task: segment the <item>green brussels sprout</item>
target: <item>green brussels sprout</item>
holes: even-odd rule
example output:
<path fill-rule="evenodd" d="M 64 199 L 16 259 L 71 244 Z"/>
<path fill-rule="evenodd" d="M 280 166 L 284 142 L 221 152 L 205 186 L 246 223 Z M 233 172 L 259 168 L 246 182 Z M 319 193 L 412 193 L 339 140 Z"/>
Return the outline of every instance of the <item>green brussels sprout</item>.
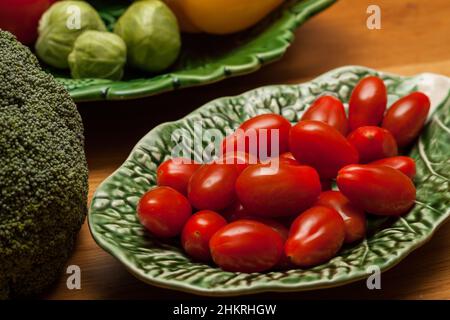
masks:
<path fill-rule="evenodd" d="M 68 61 L 73 78 L 98 78 L 114 80 L 118 80 L 122 79 L 124 66 L 126 62 L 126 53 L 127 51 L 125 42 L 117 35 L 109 32 L 95 31 L 86 31 L 77 38 L 74 44 L 72 52 L 68 55 Z"/>
<path fill-rule="evenodd" d="M 67 57 L 72 50 L 74 42 L 80 34 L 87 30 L 93 30 L 106 31 L 106 28 L 98 13 L 91 5 L 83 1 L 58 1 L 51 6 L 43 15 L 40 20 L 38 30 L 38 39 L 35 46 L 37 56 L 46 63 L 54 67 L 63 69 L 68 67 Z"/>
<path fill-rule="evenodd" d="M 160 1 L 156 0 L 135 1 L 119 19 L 115 25 L 114 32 L 120 36 L 126 42 L 128 53 L 128 62 L 131 66 L 145 71 L 154 72 L 162 71 L 174 63 L 180 53 L 181 42 L 179 29 L 176 17 L 168 7 Z"/>

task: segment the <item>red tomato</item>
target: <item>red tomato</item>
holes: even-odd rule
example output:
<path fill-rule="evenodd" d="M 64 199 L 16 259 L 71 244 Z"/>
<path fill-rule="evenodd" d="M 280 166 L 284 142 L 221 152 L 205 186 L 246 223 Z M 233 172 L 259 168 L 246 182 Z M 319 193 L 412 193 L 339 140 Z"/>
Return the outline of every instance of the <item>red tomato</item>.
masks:
<path fill-rule="evenodd" d="M 426 95 L 420 92 L 414 92 L 396 101 L 388 110 L 383 120 L 382 127 L 390 131 L 395 138 L 399 147 L 405 147 L 414 141 L 419 134 L 427 118 L 430 107 L 430 100 Z"/>
<path fill-rule="evenodd" d="M 250 213 L 243 206 L 239 201 L 235 201 L 232 205 L 228 207 L 221 212 L 222 216 L 224 216 L 226 220 L 230 222 L 234 221 L 250 216 Z"/>
<path fill-rule="evenodd" d="M 216 164 L 204 164 L 193 174 L 189 182 L 188 189 L 188 197 L 192 206 L 200 210 L 208 209 L 209 210 L 219 211 L 228 207 L 236 200 L 235 191 L 235 184 L 238 174 L 236 167 L 231 165 L 220 164 Z"/>
<path fill-rule="evenodd" d="M 238 203 L 235 206 L 235 212 L 229 215 L 228 221 L 232 222 L 245 219 L 246 220 L 252 220 L 260 222 L 270 227 L 279 233 L 284 242 L 287 239 L 289 232 L 288 228 L 281 222 L 268 218 L 259 217 L 250 215 L 243 207 L 243 206 Z M 286 255 L 283 253 L 282 257 L 276 266 L 277 269 L 285 270 L 293 267 Z"/>
<path fill-rule="evenodd" d="M 301 120 L 314 120 L 324 122 L 338 130 L 341 134 L 345 136 L 348 131 L 348 123 L 343 104 L 340 100 L 333 96 L 322 96 L 317 99 L 306 111 L 302 116 Z"/>
<path fill-rule="evenodd" d="M 279 233 L 279 234 L 283 240 L 283 244 L 287 240 L 289 233 L 289 231 L 287 227 L 281 223 L 272 219 L 256 217 L 250 217 L 247 219 L 251 220 L 255 220 L 260 222 L 270 227 L 274 230 Z M 289 258 L 286 255 L 283 249 L 282 256 L 279 261 L 275 267 L 276 269 L 285 270 L 289 269 L 294 267 L 291 262 Z"/>
<path fill-rule="evenodd" d="M 279 156 L 279 161 L 286 164 L 295 165 L 301 165 L 295 158 L 291 152 L 285 152 Z"/>
<path fill-rule="evenodd" d="M 234 220 L 231 222 L 242 220 L 251 220 L 260 222 L 272 228 L 279 233 L 281 237 L 285 240 L 287 239 L 289 232 L 289 231 L 286 226 L 282 223 L 276 220 L 269 218 L 254 216 L 253 216 L 249 214 L 245 215 L 242 215 L 238 217 Z"/>
<path fill-rule="evenodd" d="M 397 216 L 406 213 L 414 204 L 416 193 L 415 187 L 411 180 L 404 174 L 400 171 L 387 166 L 377 165 L 350 165 L 340 170 L 337 177 L 337 182 L 339 189 L 353 204 L 369 213 L 380 215 L 392 215 Z"/>
<path fill-rule="evenodd" d="M 236 169 L 237 169 L 238 173 L 240 173 L 251 164 L 257 164 L 258 162 L 257 158 L 254 156 L 244 152 L 232 152 L 224 155 L 217 160 L 216 163 L 230 165 L 235 165 Z"/>
<path fill-rule="evenodd" d="M 253 272 L 262 272 L 270 269 L 276 265 L 281 259 L 283 251 L 283 240 L 279 233 L 272 228 L 256 221 L 250 220 L 238 220 L 227 225 L 215 233 L 211 239 L 209 244 L 211 253 L 213 260 L 218 266 L 227 271 L 252 273 Z"/>
<path fill-rule="evenodd" d="M 192 209 L 187 199 L 179 192 L 169 187 L 156 187 L 143 195 L 138 204 L 137 209 L 138 217 L 141 223 L 153 234 L 158 237 L 173 237 L 180 234 L 184 225 L 191 215 Z"/>
<path fill-rule="evenodd" d="M 280 164 L 278 169 L 272 169 L 266 165 L 253 165 L 244 170 L 238 178 L 236 182 L 236 192 L 238 197 L 242 204 L 252 215 L 266 217 L 278 217 L 294 215 L 304 210 L 313 204 L 317 199 L 321 191 L 321 187 L 319 177 L 317 173 L 313 168 L 306 166 Z"/>
<path fill-rule="evenodd" d="M 274 230 L 278 232 L 282 238 L 284 242 L 288 239 L 289 232 L 288 228 L 282 223 L 272 219 L 268 218 L 257 217 L 248 215 L 247 217 L 242 216 L 235 221 L 244 219 L 258 221 L 270 227 Z M 295 267 L 290 261 L 288 257 L 283 252 L 281 257 L 275 268 L 281 270 L 286 270 Z"/>
<path fill-rule="evenodd" d="M 366 231 L 366 219 L 364 211 L 354 206 L 341 192 L 337 191 L 329 191 L 325 192 L 322 192 L 316 204 L 319 206 L 323 206 L 331 208 L 335 210 L 340 214 L 344 221 L 345 225 L 345 243 L 350 243 L 361 240 L 365 237 Z"/>
<path fill-rule="evenodd" d="M 314 206 L 301 214 L 296 218 L 291 227 L 288 238 L 285 245 L 285 253 L 294 264 L 301 267 L 311 267 L 325 262 L 334 257 L 341 247 L 344 241 L 345 235 L 345 225 L 341 216 L 333 209 L 322 206 Z"/>
<path fill-rule="evenodd" d="M 398 153 L 397 143 L 392 135 L 388 130 L 374 126 L 364 126 L 358 128 L 349 135 L 347 139 L 357 150 L 359 154 L 360 163 L 366 163 L 383 158 L 396 156 Z"/>
<path fill-rule="evenodd" d="M 376 126 L 380 124 L 383 118 L 387 103 L 387 93 L 386 88 L 383 82 L 380 78 L 374 76 L 370 76 L 361 80 L 354 88 L 349 101 L 349 121 L 350 131 L 353 131 L 362 126 Z"/>
<path fill-rule="evenodd" d="M 174 158 L 163 162 L 157 169 L 157 182 L 158 186 L 169 186 L 183 194 L 187 196 L 187 189 L 189 181 L 194 172 L 202 165 L 195 163 L 190 159 L 178 158 Z"/>
<path fill-rule="evenodd" d="M 33 44 L 37 37 L 37 32 L 38 22 L 43 13 L 47 10 L 54 1 L 55 0 L 2 0 L 0 3 L 0 29 L 9 31 L 18 37 L 18 40 L 24 44 L 29 45 Z"/>
<path fill-rule="evenodd" d="M 383 165 L 399 170 L 412 179 L 413 179 L 416 173 L 416 167 L 414 159 L 411 158 L 406 156 L 395 156 L 397 157 L 392 157 L 378 160 L 370 163 L 370 164 L 375 165 Z"/>
<path fill-rule="evenodd" d="M 255 217 L 257 218 L 251 218 L 256 220 L 270 227 L 279 233 L 283 240 L 285 240 L 288 238 L 289 232 L 288 228 L 283 224 L 282 223 L 272 219 L 268 218 Z"/>
<path fill-rule="evenodd" d="M 283 159 L 292 160 L 296 161 L 295 158 L 291 152 L 287 152 L 280 154 L 279 158 L 285 160 Z"/>
<path fill-rule="evenodd" d="M 223 154 L 235 151 L 245 152 L 253 155 L 260 159 L 265 160 L 271 157 L 278 156 L 283 153 L 288 151 L 288 145 L 289 133 L 291 126 L 290 122 L 278 114 L 265 114 L 256 116 L 242 123 L 235 133 L 225 138 L 222 144 L 222 152 Z M 278 139 L 272 142 L 272 135 L 276 135 Z M 260 144 L 260 140 L 266 143 Z M 273 151 L 272 147 L 276 147 Z"/>
<path fill-rule="evenodd" d="M 221 228 L 227 224 L 226 220 L 216 212 L 207 210 L 203 210 L 196 213 L 190 217 L 184 226 L 181 236 L 181 242 L 183 247 L 187 254 L 197 260 L 206 262 L 211 260 L 211 256 L 209 248 L 209 242 L 212 236 Z"/>
<path fill-rule="evenodd" d="M 301 121 L 292 128 L 290 136 L 290 147 L 291 151 L 295 157 L 300 163 L 312 166 L 316 169 L 321 177 L 325 179 L 335 178 L 339 169 L 348 164 L 358 163 L 358 154 L 356 149 L 334 128 L 322 122 L 306 120 L 308 121 Z"/>

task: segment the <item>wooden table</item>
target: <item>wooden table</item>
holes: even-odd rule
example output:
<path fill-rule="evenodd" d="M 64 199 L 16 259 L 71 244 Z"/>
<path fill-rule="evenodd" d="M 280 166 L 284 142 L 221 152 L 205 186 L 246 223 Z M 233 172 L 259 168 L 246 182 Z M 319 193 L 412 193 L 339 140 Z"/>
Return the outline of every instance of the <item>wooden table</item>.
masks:
<path fill-rule="evenodd" d="M 100 102 L 80 104 L 79 109 L 84 120 L 88 161 L 90 169 L 90 198 L 99 183 L 116 169 L 124 160 L 137 141 L 159 123 L 178 119 L 211 99 L 226 95 L 234 95 L 262 85 L 282 83 L 296 83 L 308 80 L 333 68 L 345 65 L 362 65 L 396 73 L 408 75 L 423 72 L 435 72 L 450 76 L 450 21 L 448 17 L 450 10 L 450 0 L 341 0 L 329 9 L 310 20 L 297 31 L 295 42 L 281 61 L 274 63 L 251 75 L 232 79 L 208 86 L 183 90 L 145 99 L 121 102 Z M 288 299 L 372 298 L 397 299 L 450 299 L 450 222 L 438 230 L 430 242 L 413 253 L 397 266 L 382 275 L 382 290 L 368 290 L 363 281 L 337 288 L 309 292 L 282 294 L 260 294 L 255 297 L 278 297 Z M 92 240 L 86 222 L 80 233 L 77 245 L 69 264 L 80 265 L 82 272 L 82 289 L 70 291 L 66 287 L 66 276 L 62 275 L 58 283 L 42 297 L 52 299 L 148 299 L 197 298 L 192 295 L 157 288 L 142 283 L 129 274 L 121 264 L 97 246 Z M 366 26 L 366 10 L 369 4 L 379 4 L 382 12 L 382 30 L 368 30 Z"/>

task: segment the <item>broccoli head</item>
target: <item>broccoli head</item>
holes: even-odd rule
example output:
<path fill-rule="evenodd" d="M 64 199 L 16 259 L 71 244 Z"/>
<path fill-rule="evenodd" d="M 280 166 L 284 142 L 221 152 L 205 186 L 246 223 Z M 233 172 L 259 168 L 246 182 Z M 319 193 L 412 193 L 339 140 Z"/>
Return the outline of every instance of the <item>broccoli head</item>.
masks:
<path fill-rule="evenodd" d="M 84 141 L 82 121 L 74 103 L 65 89 L 52 76 L 41 69 L 36 58 L 29 49 L 18 42 L 10 33 L 0 30 L 0 298 L 10 298 L 37 294 L 54 282 L 65 265 L 74 244 L 75 239 L 87 213 L 88 172 L 84 149 Z"/>

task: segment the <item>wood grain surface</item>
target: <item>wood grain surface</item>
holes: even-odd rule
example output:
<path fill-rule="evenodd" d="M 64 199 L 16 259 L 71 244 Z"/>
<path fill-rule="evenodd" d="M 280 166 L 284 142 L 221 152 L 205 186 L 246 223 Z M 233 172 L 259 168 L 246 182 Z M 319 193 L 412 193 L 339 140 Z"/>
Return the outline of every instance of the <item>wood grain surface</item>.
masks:
<path fill-rule="evenodd" d="M 182 90 L 140 100 L 117 102 L 100 102 L 79 104 L 79 108 L 85 125 L 87 155 L 90 169 L 90 199 L 98 184 L 119 166 L 140 138 L 159 123 L 178 119 L 212 99 L 222 96 L 238 94 L 250 89 L 267 84 L 297 83 L 311 79 L 333 68 L 345 65 L 362 65 L 382 70 L 408 75 L 424 72 L 433 72 L 450 76 L 450 0 L 340 0 L 330 8 L 306 23 L 296 33 L 296 40 L 283 59 L 264 68 L 253 74 L 228 80 L 208 86 Z M 260 294 L 242 298 L 323 299 L 341 298 L 394 299 L 450 299 L 450 222 L 439 229 L 430 242 L 410 255 L 397 266 L 382 275 L 382 290 L 367 290 L 365 280 L 337 288 L 287 294 L 277 293 Z M 67 276 L 63 274 L 58 282 L 41 298 L 52 299 L 171 299 L 176 298 L 195 299 L 196 296 L 149 286 L 131 276 L 122 265 L 95 244 L 85 223 L 80 233 L 76 248 L 68 264 L 75 264 L 81 267 L 82 290 L 68 290 L 66 286 Z M 367 8 L 370 3 L 380 5 L 382 14 L 382 30 L 368 30 L 366 26 Z"/>

